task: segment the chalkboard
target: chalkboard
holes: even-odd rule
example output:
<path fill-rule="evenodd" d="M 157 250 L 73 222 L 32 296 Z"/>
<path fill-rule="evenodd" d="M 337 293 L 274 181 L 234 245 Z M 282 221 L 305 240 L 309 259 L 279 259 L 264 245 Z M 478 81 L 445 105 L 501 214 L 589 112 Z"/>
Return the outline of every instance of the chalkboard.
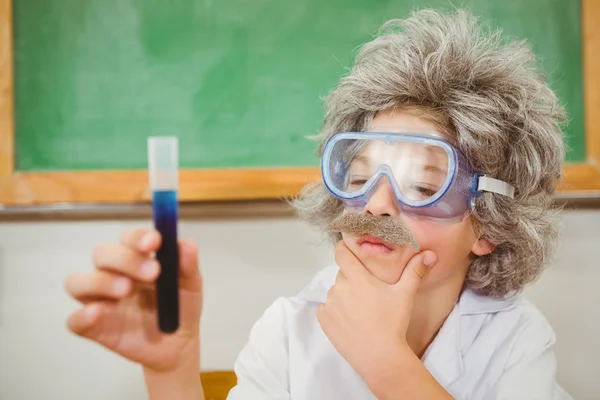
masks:
<path fill-rule="evenodd" d="M 377 0 L 13 0 L 15 123 L 15 170 L 24 172 L 140 169 L 146 166 L 146 138 L 151 135 L 178 135 L 182 168 L 317 167 L 314 143 L 304 138 L 318 132 L 323 113 L 321 100 L 350 66 L 358 46 L 371 38 L 386 19 L 406 16 L 415 6 L 451 9 L 450 1 Z M 580 1 L 570 0 L 464 0 L 455 6 L 465 6 L 509 35 L 526 38 L 532 44 L 570 116 L 570 125 L 566 131 L 570 148 L 567 160 L 575 163 L 585 159 Z"/>
<path fill-rule="evenodd" d="M 60 210 L 72 209 L 74 204 L 147 203 L 151 198 L 146 167 L 146 138 L 151 135 L 177 135 L 180 140 L 181 167 L 179 195 L 180 202 L 212 202 L 292 198 L 307 183 L 320 179 L 315 144 L 305 138 L 318 132 L 323 113 L 321 100 L 349 69 L 359 46 L 372 38 L 387 19 L 406 17 L 414 8 L 454 9 L 449 0 L 255 0 L 251 2 L 240 0 L 0 0 L 0 213 L 21 206 L 57 205 Z M 577 197 L 597 196 L 600 191 L 600 75 L 600 2 L 593 0 L 464 0 L 458 4 L 478 15 L 493 28 L 501 28 L 509 38 L 526 38 L 540 58 L 550 82 L 569 112 L 570 124 L 565 133 L 570 148 L 558 192 Z"/>

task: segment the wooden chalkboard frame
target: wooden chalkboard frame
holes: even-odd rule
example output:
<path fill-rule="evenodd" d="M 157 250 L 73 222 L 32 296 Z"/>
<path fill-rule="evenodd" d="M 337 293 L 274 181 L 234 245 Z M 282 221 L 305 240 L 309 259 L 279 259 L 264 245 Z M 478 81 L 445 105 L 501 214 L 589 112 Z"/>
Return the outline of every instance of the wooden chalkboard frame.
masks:
<path fill-rule="evenodd" d="M 45 205 L 59 203 L 130 203 L 147 202 L 150 198 L 146 170 L 79 171 L 71 172 L 15 172 L 15 149 L 12 31 L 12 0 L 0 0 L 0 206 L 18 206 Z M 185 169 L 180 171 L 180 201 L 216 201 L 274 199 L 294 197 L 305 183 L 319 179 L 320 175 L 318 168 L 302 168 L 226 169 Z M 585 140 L 586 144 L 585 162 L 565 164 L 564 178 L 559 188 L 559 194 L 576 197 L 597 196 L 600 192 L 600 77 L 597 73 L 600 68 L 600 4 L 595 0 L 582 0 L 582 26 Z"/>

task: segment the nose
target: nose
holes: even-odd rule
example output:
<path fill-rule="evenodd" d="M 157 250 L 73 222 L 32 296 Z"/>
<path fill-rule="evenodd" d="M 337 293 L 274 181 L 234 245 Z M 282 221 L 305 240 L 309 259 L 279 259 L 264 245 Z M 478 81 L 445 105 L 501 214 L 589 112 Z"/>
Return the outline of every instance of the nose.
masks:
<path fill-rule="evenodd" d="M 386 176 L 378 181 L 374 189 L 374 193 L 372 194 L 364 208 L 364 213 L 380 217 L 389 216 L 397 217 L 401 213 L 393 190 Z"/>

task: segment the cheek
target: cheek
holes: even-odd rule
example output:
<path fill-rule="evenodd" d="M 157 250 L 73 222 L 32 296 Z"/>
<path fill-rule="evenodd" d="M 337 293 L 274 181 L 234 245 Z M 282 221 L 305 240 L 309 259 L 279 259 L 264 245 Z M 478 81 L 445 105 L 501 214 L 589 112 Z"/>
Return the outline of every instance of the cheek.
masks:
<path fill-rule="evenodd" d="M 430 250 L 436 253 L 438 260 L 435 268 L 431 271 L 433 276 L 446 276 L 454 272 L 463 265 L 465 270 L 469 263 L 469 255 L 473 244 L 475 240 L 471 228 L 463 223 L 445 225 L 422 221 L 407 221 L 407 224 L 416 238 L 422 250 Z"/>
<path fill-rule="evenodd" d="M 355 238 L 354 237 L 354 235 L 348 233 L 342 232 L 344 233 L 341 233 L 342 238 L 346 243 L 348 245 L 353 241 L 349 239 Z"/>
<path fill-rule="evenodd" d="M 359 254 L 359 247 L 357 243 L 357 236 L 349 233 L 342 233 L 341 235 L 343 240 L 348 247 L 355 255 Z"/>

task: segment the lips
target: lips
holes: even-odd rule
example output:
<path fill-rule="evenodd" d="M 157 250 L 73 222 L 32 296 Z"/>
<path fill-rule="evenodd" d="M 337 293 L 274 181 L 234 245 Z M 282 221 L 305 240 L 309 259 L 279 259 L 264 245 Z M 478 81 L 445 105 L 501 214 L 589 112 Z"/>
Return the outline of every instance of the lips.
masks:
<path fill-rule="evenodd" d="M 394 246 L 391 244 L 375 236 L 371 235 L 363 235 L 358 239 L 358 243 L 359 245 L 364 244 L 368 244 L 384 246 L 386 247 L 390 250 L 394 250 Z"/>

